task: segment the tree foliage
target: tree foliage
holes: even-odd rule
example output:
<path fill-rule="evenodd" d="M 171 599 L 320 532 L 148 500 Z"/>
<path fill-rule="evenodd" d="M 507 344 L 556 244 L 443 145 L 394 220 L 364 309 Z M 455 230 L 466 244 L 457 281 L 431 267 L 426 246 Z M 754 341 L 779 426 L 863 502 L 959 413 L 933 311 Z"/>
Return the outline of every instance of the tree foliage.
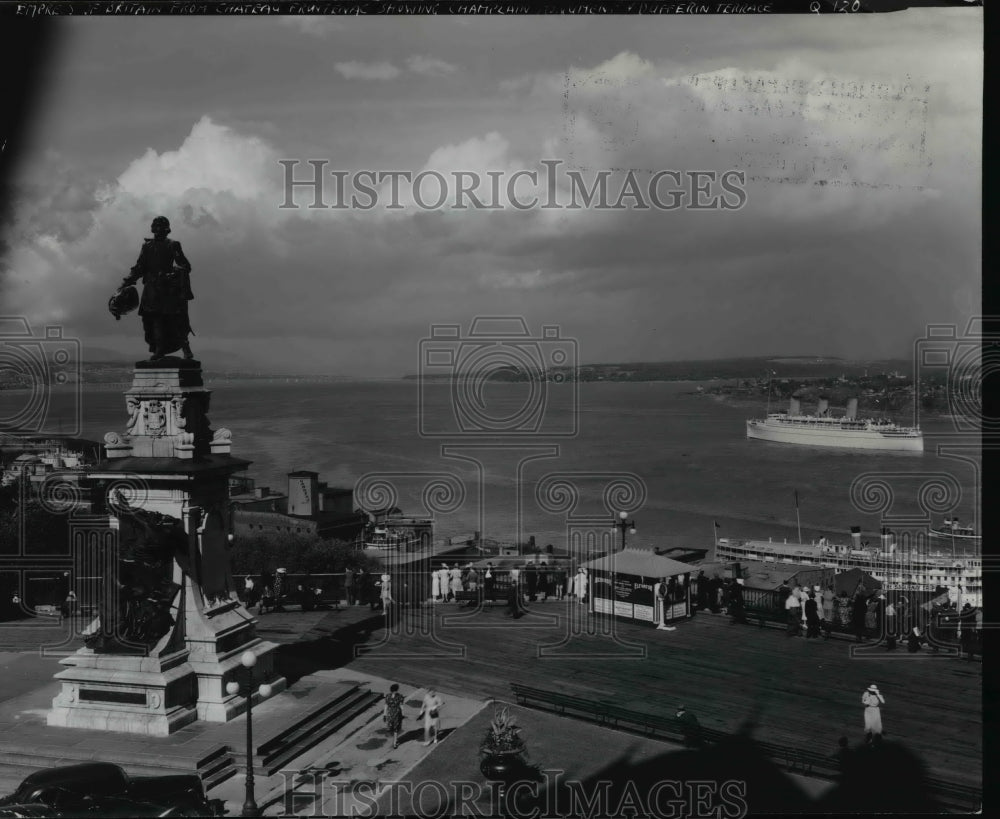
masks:
<path fill-rule="evenodd" d="M 257 574 L 266 569 L 273 571 L 280 567 L 291 573 L 341 573 L 348 567 L 370 570 L 379 566 L 378 562 L 349 542 L 325 540 L 315 535 L 298 535 L 290 533 L 275 533 L 238 537 L 231 552 L 232 570 L 234 574 Z"/>

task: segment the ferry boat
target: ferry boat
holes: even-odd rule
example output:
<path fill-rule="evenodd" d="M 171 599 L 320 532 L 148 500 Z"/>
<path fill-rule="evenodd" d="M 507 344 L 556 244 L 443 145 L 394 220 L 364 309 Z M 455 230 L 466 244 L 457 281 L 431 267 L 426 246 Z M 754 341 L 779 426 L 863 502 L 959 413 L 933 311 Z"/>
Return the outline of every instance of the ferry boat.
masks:
<path fill-rule="evenodd" d="M 420 547 L 420 537 L 409 531 L 403 531 L 383 525 L 369 526 L 363 534 L 363 545 L 364 549 L 387 551 L 412 551 Z"/>
<path fill-rule="evenodd" d="M 823 538 L 810 544 L 721 538 L 716 541 L 716 561 L 753 561 L 782 564 L 809 565 L 834 569 L 836 573 L 855 568 L 864 570 L 883 583 L 887 590 L 933 591 L 940 586 L 947 587 L 960 597 L 959 606 L 967 602 L 976 607 L 982 606 L 982 554 L 952 555 L 920 549 L 897 550 L 893 535 L 882 535 L 879 548 L 869 548 L 861 543 L 860 529 L 852 527 L 852 545 L 834 544 Z"/>
<path fill-rule="evenodd" d="M 981 535 L 977 534 L 972 526 L 962 526 L 956 516 L 952 518 L 945 518 L 942 526 L 936 529 L 932 528 L 930 531 L 930 535 L 935 538 L 954 540 L 981 542 Z"/>
<path fill-rule="evenodd" d="M 802 415 L 798 399 L 792 397 L 789 412 L 768 413 L 766 419 L 747 419 L 746 438 L 796 445 L 882 451 L 923 452 L 923 436 L 920 428 L 898 426 L 892 421 L 881 419 L 860 419 L 856 417 L 857 399 L 851 399 L 844 417 L 830 416 L 826 399 L 820 399 L 816 415 Z"/>

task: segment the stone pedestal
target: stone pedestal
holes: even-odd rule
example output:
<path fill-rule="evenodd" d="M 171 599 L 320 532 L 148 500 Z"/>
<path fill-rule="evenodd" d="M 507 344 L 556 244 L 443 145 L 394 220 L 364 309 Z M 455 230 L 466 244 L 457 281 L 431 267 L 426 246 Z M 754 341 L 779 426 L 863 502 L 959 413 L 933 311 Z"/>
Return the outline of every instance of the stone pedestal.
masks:
<path fill-rule="evenodd" d="M 181 587 L 176 604 L 174 629 L 143 657 L 114 654 L 96 654 L 85 648 L 63 661 L 69 668 L 57 675 L 64 687 L 53 703 L 48 723 L 141 733 L 170 733 L 195 718 L 223 723 L 245 710 L 245 698 L 225 692 L 228 681 L 242 681 L 245 673 L 239 658 L 248 649 L 257 655 L 253 684 L 269 683 L 275 692 L 283 690 L 286 682 L 274 671 L 275 644 L 257 638 L 254 619 L 238 600 L 229 565 L 229 478 L 251 463 L 231 456 L 231 433 L 223 428 L 213 433 L 207 416 L 211 392 L 204 388 L 199 362 L 167 357 L 157 362 L 137 362 L 132 387 L 126 392 L 127 432 L 105 435 L 107 457 L 89 475 L 102 484 L 110 513 L 122 498 L 131 508 L 160 513 L 182 521 L 188 537 L 187 572 L 175 562 L 174 577 Z"/>
<path fill-rule="evenodd" d="M 197 719 L 197 679 L 187 659 L 187 649 L 169 654 L 148 657 L 96 654 L 88 649 L 81 650 L 60 662 L 70 667 L 55 676 L 63 685 L 47 716 L 47 723 L 52 726 L 84 728 L 159 736 L 168 735 Z"/>

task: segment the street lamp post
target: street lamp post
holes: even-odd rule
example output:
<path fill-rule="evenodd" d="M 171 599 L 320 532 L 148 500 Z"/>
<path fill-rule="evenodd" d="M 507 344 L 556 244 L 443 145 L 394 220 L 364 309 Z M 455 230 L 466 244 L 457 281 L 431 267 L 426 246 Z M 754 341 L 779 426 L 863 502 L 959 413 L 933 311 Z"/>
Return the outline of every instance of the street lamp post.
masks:
<path fill-rule="evenodd" d="M 619 520 L 612 523 L 612 529 L 619 529 L 621 532 L 621 549 L 624 550 L 626 543 L 626 531 L 634 535 L 636 532 L 634 520 L 628 520 L 628 513 L 624 511 L 619 513 Z"/>
<path fill-rule="evenodd" d="M 239 683 L 234 681 L 227 684 L 227 692 L 232 695 L 243 693 L 247 700 L 246 717 L 246 766 L 245 801 L 242 810 L 242 817 L 260 817 L 260 809 L 256 803 L 254 789 L 252 716 L 253 682 L 253 668 L 257 661 L 257 657 L 253 652 L 248 650 L 241 655 L 241 663 L 246 670 L 246 687 L 242 691 Z M 265 683 L 260 685 L 259 690 L 262 699 L 269 697 L 272 692 L 271 686 Z"/>

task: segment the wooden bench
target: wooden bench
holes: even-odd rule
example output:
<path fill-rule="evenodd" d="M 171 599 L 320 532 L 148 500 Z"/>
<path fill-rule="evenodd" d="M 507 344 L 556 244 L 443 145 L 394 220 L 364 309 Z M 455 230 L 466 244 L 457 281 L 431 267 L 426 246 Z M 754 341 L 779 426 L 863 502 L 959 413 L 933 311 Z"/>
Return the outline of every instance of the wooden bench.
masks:
<path fill-rule="evenodd" d="M 511 684 L 512 690 L 519 702 L 527 706 L 533 701 L 536 707 L 544 708 L 550 706 L 561 714 L 565 714 L 567 709 L 597 719 L 600 723 L 605 721 L 608 707 L 605 703 L 562 693 L 543 690 L 518 684 Z"/>

